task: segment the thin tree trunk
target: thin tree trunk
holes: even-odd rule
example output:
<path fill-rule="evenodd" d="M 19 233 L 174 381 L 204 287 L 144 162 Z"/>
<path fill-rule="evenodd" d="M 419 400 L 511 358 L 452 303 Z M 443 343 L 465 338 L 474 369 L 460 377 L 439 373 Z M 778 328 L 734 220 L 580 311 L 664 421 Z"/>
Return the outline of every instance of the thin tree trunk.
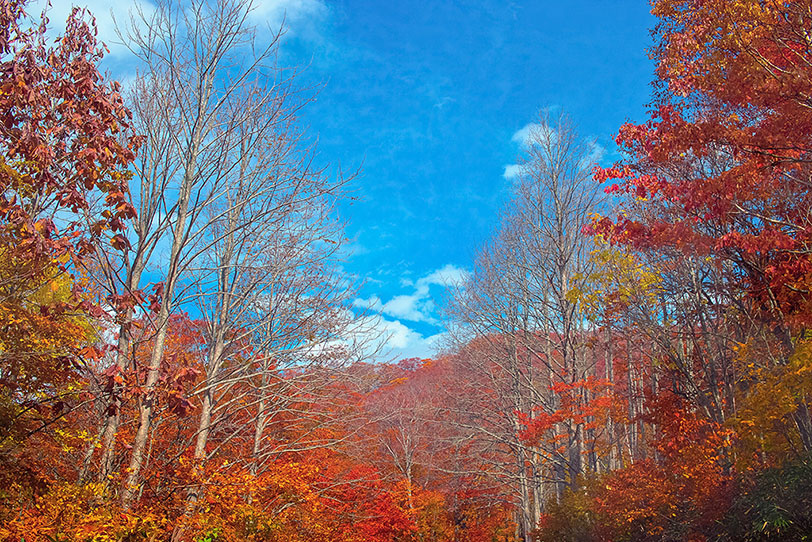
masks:
<path fill-rule="evenodd" d="M 114 380 L 105 405 L 103 428 L 101 442 L 102 455 L 100 461 L 98 480 L 104 488 L 108 489 L 113 470 L 116 439 L 121 420 L 121 404 L 116 404 L 123 391 L 123 385 Z M 130 366 L 130 356 L 131 338 L 130 331 L 134 314 L 134 309 L 127 309 L 124 313 L 124 319 L 118 330 L 118 338 L 116 354 L 116 366 L 118 374 L 128 370 Z M 132 294 L 138 287 L 145 265 L 139 253 L 134 261 L 126 283 L 126 295 Z"/>
<path fill-rule="evenodd" d="M 180 254 L 185 242 L 188 207 L 195 174 L 194 170 L 198 151 L 200 135 L 198 131 L 191 149 L 177 206 L 177 217 L 173 231 L 174 237 L 169 260 L 169 270 L 167 274 L 164 292 L 156 322 L 157 327 L 146 380 L 144 387 L 144 394 L 140 401 L 138 427 L 133 444 L 127 479 L 122 492 L 122 505 L 125 510 L 129 509 L 140 483 L 140 473 L 143 462 L 143 456 L 154 412 L 156 387 L 160 376 L 160 368 L 163 357 L 175 285 L 178 279 Z"/>

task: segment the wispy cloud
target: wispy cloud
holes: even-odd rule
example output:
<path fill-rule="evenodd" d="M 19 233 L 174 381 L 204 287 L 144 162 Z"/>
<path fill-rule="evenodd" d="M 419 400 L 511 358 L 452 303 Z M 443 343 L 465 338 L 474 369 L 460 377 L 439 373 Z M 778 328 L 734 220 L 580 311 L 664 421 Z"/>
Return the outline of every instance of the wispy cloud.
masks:
<path fill-rule="evenodd" d="M 380 312 L 382 305 L 380 298 L 375 295 L 373 295 L 368 298 L 358 298 L 354 300 L 352 304 L 354 307 L 371 310 L 376 312 Z"/>
<path fill-rule="evenodd" d="M 381 317 L 366 317 L 364 332 L 366 336 L 360 339 L 366 346 L 368 360 L 396 360 L 410 358 L 425 358 L 433 356 L 441 347 L 445 332 L 429 335 L 425 335 L 411 328 L 399 320 L 392 320 Z"/>
<path fill-rule="evenodd" d="M 467 275 L 467 271 L 451 264 L 447 264 L 415 280 L 405 277 L 401 277 L 401 287 L 411 291 L 394 296 L 385 301 L 375 294 L 365 298 L 359 297 L 353 301 L 353 307 L 374 312 L 379 316 L 364 316 L 364 321 L 366 341 L 375 347 L 370 347 L 371 356 L 380 359 L 401 359 L 411 357 L 428 357 L 436 353 L 445 334 L 442 330 L 432 334 L 422 333 L 412 327 L 415 323 L 439 328 L 440 323 L 437 317 L 437 305 L 432 295 L 440 289 L 459 284 Z"/>
<path fill-rule="evenodd" d="M 525 147 L 529 144 L 530 138 L 534 128 L 540 128 L 540 125 L 536 123 L 529 123 L 512 134 L 511 141 L 519 144 L 520 146 Z"/>
<path fill-rule="evenodd" d="M 98 31 L 98 39 L 104 43 L 110 51 L 110 56 L 120 59 L 129 55 L 129 51 L 118 35 L 119 30 L 125 33 L 130 23 L 141 20 L 140 11 L 148 21 L 156 6 L 148 0 L 131 0 L 127 2 L 111 2 L 107 0 L 50 0 L 51 4 L 47 11 L 50 22 L 51 34 L 56 35 L 64 31 L 66 21 L 74 6 L 86 9 L 95 18 Z M 329 9 L 323 0 L 254 0 L 249 15 L 250 22 L 258 26 L 261 34 L 266 26 L 270 32 L 279 31 L 284 25 L 286 36 L 313 37 L 318 36 L 318 26 L 328 17 Z M 35 0 L 28 5 L 26 9 L 29 14 L 36 18 L 48 5 L 49 0 Z"/>
<path fill-rule="evenodd" d="M 540 124 L 536 123 L 529 123 L 515 131 L 511 137 L 511 141 L 517 144 L 523 151 L 529 148 L 533 140 L 542 136 L 545 132 L 549 134 L 549 130 Z M 504 166 L 503 178 L 509 181 L 515 179 L 521 175 L 523 168 L 522 164 L 509 164 Z"/>
<path fill-rule="evenodd" d="M 434 108 L 441 109 L 450 103 L 456 102 L 457 101 L 453 98 L 449 96 L 443 96 L 443 97 L 436 101 L 433 105 Z"/>
<path fill-rule="evenodd" d="M 386 315 L 397 318 L 415 322 L 424 322 L 435 326 L 439 324 L 434 314 L 437 306 L 431 296 L 431 286 L 447 287 L 458 283 L 465 277 L 466 271 L 449 263 L 443 267 L 432 272 L 414 281 L 407 279 L 402 279 L 402 284 L 406 287 L 411 287 L 413 292 L 395 296 L 381 306 L 381 312 Z"/>
<path fill-rule="evenodd" d="M 349 258 L 362 255 L 369 253 L 369 248 L 360 243 L 357 239 L 345 244 L 342 248 L 342 254 Z"/>
<path fill-rule="evenodd" d="M 513 133 L 511 140 L 525 150 L 535 143 L 541 143 L 548 139 L 550 143 L 555 143 L 558 136 L 557 132 L 551 128 L 537 123 L 529 123 Z M 587 167 L 600 162 L 604 157 L 606 150 L 604 147 L 596 142 L 588 143 L 588 153 L 584 160 L 583 166 Z M 509 164 L 504 166 L 503 178 L 507 180 L 511 180 L 519 177 L 522 173 L 523 166 L 520 164 Z"/>
<path fill-rule="evenodd" d="M 512 134 L 511 141 L 519 144 L 524 149 L 528 148 L 534 143 L 539 143 L 549 139 L 553 144 L 557 138 L 557 132 L 548 126 L 537 123 L 529 123 Z"/>
<path fill-rule="evenodd" d="M 327 5 L 321 0 L 254 0 L 250 14 L 251 20 L 256 24 L 267 26 L 273 31 L 277 31 L 284 25 L 287 35 L 311 36 L 317 33 L 316 28 L 327 16 L 329 11 Z"/>
<path fill-rule="evenodd" d="M 603 159 L 606 154 L 606 150 L 603 146 L 596 142 L 589 143 L 589 152 L 585 159 L 586 164 L 583 165 L 587 166 L 600 163 Z"/>
<path fill-rule="evenodd" d="M 124 31 L 130 22 L 130 13 L 136 13 L 139 8 L 147 18 L 154 12 L 155 6 L 147 0 L 135 0 L 128 2 L 111 2 L 107 0 L 77 0 L 73 1 L 60 1 L 52 2 L 47 12 L 50 22 L 49 27 L 54 35 L 64 32 L 66 22 L 74 7 L 86 9 L 95 18 L 98 31 L 98 39 L 108 47 L 111 56 L 116 57 L 126 56 L 130 53 L 118 35 L 117 27 Z M 26 11 L 36 19 L 48 5 L 48 0 L 38 0 L 27 5 Z"/>
<path fill-rule="evenodd" d="M 467 271 L 451 264 L 447 264 L 417 281 L 418 288 L 430 285 L 436 285 L 446 287 L 456 285 L 467 277 Z"/>
<path fill-rule="evenodd" d="M 505 166 L 503 174 L 503 178 L 509 180 L 517 177 L 521 174 L 522 170 L 522 166 L 518 164 L 510 164 Z"/>

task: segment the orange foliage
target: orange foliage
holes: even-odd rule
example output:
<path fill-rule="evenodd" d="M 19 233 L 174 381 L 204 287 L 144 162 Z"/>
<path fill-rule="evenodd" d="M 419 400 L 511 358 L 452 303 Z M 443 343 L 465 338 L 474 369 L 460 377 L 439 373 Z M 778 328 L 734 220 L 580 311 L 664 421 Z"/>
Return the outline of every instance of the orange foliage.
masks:
<path fill-rule="evenodd" d="M 733 478 L 728 454 L 732 433 L 694 414 L 676 397 L 665 395 L 650 405 L 651 421 L 657 424 L 658 435 L 652 444 L 657 453 L 655 458 L 641 461 L 601 478 L 594 496 L 596 513 L 608 539 L 622 538 L 640 539 L 655 538 L 665 533 L 678 533 L 682 540 L 706 540 L 715 530 L 716 524 L 726 511 L 730 501 Z"/>

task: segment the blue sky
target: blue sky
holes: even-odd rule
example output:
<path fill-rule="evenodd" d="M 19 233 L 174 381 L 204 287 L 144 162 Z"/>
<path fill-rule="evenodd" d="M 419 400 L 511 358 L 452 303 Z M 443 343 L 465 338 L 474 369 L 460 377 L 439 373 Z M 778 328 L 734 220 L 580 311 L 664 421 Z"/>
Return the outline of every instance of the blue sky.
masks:
<path fill-rule="evenodd" d="M 581 134 L 605 148 L 604 162 L 616 157 L 611 137 L 623 121 L 644 119 L 653 67 L 646 54 L 654 21 L 646 1 L 431 2 L 325 1 L 316 21 L 298 34 L 295 25 L 285 48 L 286 58 L 310 63 L 302 79 L 324 84 L 317 101 L 304 114 L 312 130 L 318 133 L 322 159 L 347 166 L 362 164 L 362 172 L 355 185 L 360 200 L 343 208 L 355 250 L 345 267 L 367 281 L 361 296 L 371 306 L 383 308 L 395 356 L 429 355 L 438 333 L 444 280 L 453 279 L 469 266 L 475 250 L 493 231 L 511 188 L 504 171 L 520 154 L 520 131 L 544 108 L 563 109 L 579 127 Z"/>
<path fill-rule="evenodd" d="M 578 126 L 580 133 L 605 148 L 604 163 L 616 158 L 611 136 L 624 121 L 644 119 L 653 67 L 646 54 L 654 21 L 644 0 L 486 1 L 258 0 L 254 21 L 276 28 L 284 19 L 288 28 L 282 44 L 282 64 L 304 66 L 299 83 L 320 88 L 316 99 L 301 115 L 318 144 L 321 163 L 350 170 L 360 166 L 361 172 L 351 185 L 354 198 L 340 208 L 352 244 L 344 268 L 365 283 L 355 304 L 382 311 L 381 325 L 389 332 L 392 357 L 429 356 L 443 331 L 439 309 L 442 303 L 443 283 L 461 278 L 478 247 L 494 229 L 511 189 L 505 172 L 521 153 L 521 132 L 543 108 L 565 111 Z M 110 65 L 126 79 L 126 55 L 116 42 L 107 0 L 86 0 L 84 4 L 98 17 L 101 38 L 113 45 Z M 51 20 L 63 21 L 68 11 L 68 1 L 56 0 Z M 121 21 L 132 3 L 123 1 L 111 7 Z"/>

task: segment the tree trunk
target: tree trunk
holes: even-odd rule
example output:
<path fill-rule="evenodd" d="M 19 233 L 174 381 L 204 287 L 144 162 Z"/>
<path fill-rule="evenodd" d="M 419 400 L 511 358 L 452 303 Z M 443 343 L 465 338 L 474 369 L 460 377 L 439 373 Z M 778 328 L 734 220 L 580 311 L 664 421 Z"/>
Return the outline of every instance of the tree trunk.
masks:
<path fill-rule="evenodd" d="M 169 260 L 169 264 L 164 291 L 156 321 L 157 328 L 142 397 L 139 406 L 139 425 L 134 439 L 127 479 L 122 492 L 122 506 L 126 511 L 130 508 L 140 482 L 140 472 L 143 462 L 143 456 L 154 412 L 156 386 L 159 378 L 171 310 L 175 285 L 179 277 L 180 255 L 186 241 L 186 226 L 190 196 L 195 175 L 195 167 L 199 146 L 200 133 L 198 131 L 191 148 L 177 205 L 177 218 L 173 231 L 174 237 Z"/>

